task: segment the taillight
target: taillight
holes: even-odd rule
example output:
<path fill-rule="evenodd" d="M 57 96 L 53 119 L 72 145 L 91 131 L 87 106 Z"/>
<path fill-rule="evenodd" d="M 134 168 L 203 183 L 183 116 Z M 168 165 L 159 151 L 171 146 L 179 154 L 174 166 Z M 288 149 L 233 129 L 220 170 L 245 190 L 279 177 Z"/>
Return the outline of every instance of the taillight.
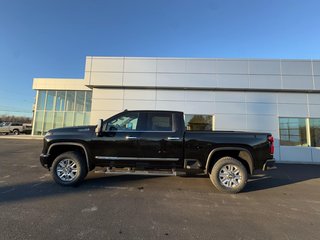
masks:
<path fill-rule="evenodd" d="M 274 154 L 274 140 L 273 136 L 269 136 L 268 139 L 268 140 L 270 144 L 269 143 L 270 147 L 269 150 L 270 154 Z"/>

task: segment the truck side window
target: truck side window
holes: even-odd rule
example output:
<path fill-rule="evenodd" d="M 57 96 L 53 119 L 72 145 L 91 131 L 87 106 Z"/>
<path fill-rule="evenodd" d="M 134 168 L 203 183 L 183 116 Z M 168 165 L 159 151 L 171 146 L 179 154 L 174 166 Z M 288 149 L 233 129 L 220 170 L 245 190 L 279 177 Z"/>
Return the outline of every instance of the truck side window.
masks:
<path fill-rule="evenodd" d="M 113 119 L 109 122 L 107 122 L 105 129 L 107 131 L 136 131 L 137 129 L 139 117 L 139 113 L 137 112 L 127 112 L 129 113 L 125 113 Z"/>
<path fill-rule="evenodd" d="M 172 114 L 170 113 L 148 113 L 147 130 L 150 131 L 172 131 L 173 129 L 172 118 Z"/>

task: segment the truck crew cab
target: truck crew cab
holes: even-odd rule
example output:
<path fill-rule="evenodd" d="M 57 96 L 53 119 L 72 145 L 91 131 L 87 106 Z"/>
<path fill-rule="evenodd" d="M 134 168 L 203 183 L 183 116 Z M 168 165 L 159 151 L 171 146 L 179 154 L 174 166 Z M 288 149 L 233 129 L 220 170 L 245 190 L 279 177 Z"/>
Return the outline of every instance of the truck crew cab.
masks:
<path fill-rule="evenodd" d="M 208 174 L 213 184 L 221 192 L 236 193 L 242 190 L 246 184 L 249 175 L 257 169 L 265 170 L 274 164 L 273 154 L 274 148 L 272 135 L 268 133 L 256 133 L 229 131 L 186 131 L 183 112 L 173 111 L 126 111 L 113 116 L 106 120 L 99 120 L 98 125 L 92 126 L 69 127 L 50 130 L 44 137 L 44 144 L 40 160 L 42 165 L 52 171 L 53 179 L 59 184 L 67 186 L 78 184 L 86 177 L 87 173 L 97 167 L 105 167 L 106 172 L 121 172 L 125 171 L 129 173 L 140 172 L 153 174 L 166 173 L 189 173 Z"/>

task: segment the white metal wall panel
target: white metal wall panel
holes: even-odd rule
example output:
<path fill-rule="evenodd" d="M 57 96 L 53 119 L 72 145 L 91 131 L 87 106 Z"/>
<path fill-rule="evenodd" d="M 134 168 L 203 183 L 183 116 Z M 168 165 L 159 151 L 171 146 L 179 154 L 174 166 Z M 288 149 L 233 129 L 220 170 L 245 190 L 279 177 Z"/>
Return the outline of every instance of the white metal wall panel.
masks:
<path fill-rule="evenodd" d="M 124 86 L 143 87 L 155 87 L 156 85 L 157 74 L 155 73 L 126 73 L 125 71 L 123 78 L 123 84 Z"/>
<path fill-rule="evenodd" d="M 236 103 L 228 102 L 230 103 L 224 102 L 216 102 L 216 113 L 233 114 L 245 114 L 246 112 L 246 104 L 244 103 Z"/>
<path fill-rule="evenodd" d="M 248 61 L 246 60 L 227 60 L 217 59 L 216 62 L 216 71 L 217 73 L 230 74 L 248 74 Z"/>
<path fill-rule="evenodd" d="M 93 56 L 92 61 L 91 71 L 96 72 L 123 72 L 123 67 L 124 59 L 122 58 L 116 58 L 94 57 Z"/>
<path fill-rule="evenodd" d="M 124 90 L 122 89 L 104 89 L 94 88 L 92 93 L 92 97 L 93 101 L 96 99 L 123 99 L 124 95 Z"/>
<path fill-rule="evenodd" d="M 313 74 L 315 75 L 319 75 L 320 77 L 320 61 L 313 61 Z"/>
<path fill-rule="evenodd" d="M 186 60 L 186 73 L 215 73 L 216 71 L 216 67 L 215 60 L 202 60 L 194 59 L 196 60 L 191 59 L 187 59 L 189 60 Z"/>
<path fill-rule="evenodd" d="M 261 93 L 251 92 L 247 92 L 246 95 L 246 101 L 250 103 L 277 103 L 277 94 L 275 93 Z"/>
<path fill-rule="evenodd" d="M 123 109 L 123 100 L 113 99 L 93 99 L 92 102 L 92 111 L 122 111 Z"/>
<path fill-rule="evenodd" d="M 184 101 L 185 99 L 185 92 L 183 91 L 165 90 L 157 90 L 156 99 L 159 100 L 165 100 L 180 101 Z"/>
<path fill-rule="evenodd" d="M 132 58 L 125 58 L 124 63 L 124 72 L 136 72 L 155 73 L 157 69 L 157 60 L 155 59 L 142 59 L 136 58 L 138 59 Z"/>
<path fill-rule="evenodd" d="M 215 103 L 213 102 L 185 102 L 185 105 L 183 111 L 187 114 L 197 114 L 214 115 L 216 112 L 215 107 Z M 181 108 L 180 111 L 182 111 Z"/>
<path fill-rule="evenodd" d="M 214 101 L 215 97 L 215 93 L 212 91 L 192 91 L 186 90 L 185 93 L 185 97 L 186 101 L 206 101 L 204 102 Z"/>
<path fill-rule="evenodd" d="M 125 89 L 124 92 L 124 99 L 129 100 L 129 99 L 138 100 L 151 100 L 155 101 L 156 97 L 156 90 L 147 90 L 129 89 Z"/>
<path fill-rule="evenodd" d="M 93 85 L 98 86 L 105 86 L 107 81 L 108 85 L 117 86 L 122 86 L 123 74 L 124 73 L 118 72 L 120 73 L 102 72 L 91 72 L 91 79 L 90 83 Z"/>
<path fill-rule="evenodd" d="M 132 110 L 154 110 L 156 105 L 155 101 L 141 100 L 129 100 L 125 99 L 124 101 L 123 110 L 125 109 Z"/>
<path fill-rule="evenodd" d="M 312 162 L 312 157 L 311 148 L 309 147 L 303 147 L 285 146 L 280 146 L 280 153 L 281 161 L 290 162 L 303 162 L 308 163 Z"/>
<path fill-rule="evenodd" d="M 281 77 L 280 75 L 251 75 L 249 76 L 250 84 L 250 88 L 257 89 L 281 89 L 282 86 Z"/>
<path fill-rule="evenodd" d="M 276 116 L 277 114 L 277 104 L 271 103 L 247 103 L 246 109 L 247 114 L 251 114 L 268 115 L 272 115 Z"/>
<path fill-rule="evenodd" d="M 312 76 L 284 76 L 282 77 L 283 85 L 283 89 L 297 89 L 301 90 L 306 89 L 313 89 L 313 80 Z"/>
<path fill-rule="evenodd" d="M 212 74 L 172 74 L 160 73 L 158 74 L 157 75 L 157 87 L 178 87 L 183 88 L 190 87 L 199 88 L 199 87 L 203 88 L 208 87 L 208 88 L 213 87 L 217 87 L 216 75 Z"/>
<path fill-rule="evenodd" d="M 282 60 L 281 63 L 282 74 L 285 75 L 312 75 L 312 70 L 311 61 L 305 61 L 287 60 Z"/>
<path fill-rule="evenodd" d="M 218 102 L 245 102 L 246 98 L 245 93 L 243 92 L 226 92 L 222 91 L 224 92 L 216 92 L 215 95 L 215 101 Z"/>
<path fill-rule="evenodd" d="M 307 117 L 308 115 L 308 109 L 307 105 L 303 104 L 278 104 L 278 115 L 282 117 Z"/>
<path fill-rule="evenodd" d="M 186 60 L 182 59 L 158 59 L 157 62 L 157 72 L 170 73 L 185 73 L 186 69 Z"/>
<path fill-rule="evenodd" d="M 281 74 L 280 65 L 280 60 L 250 60 L 249 63 L 249 73 L 252 74 L 267 74 L 267 75 L 271 74 L 275 74 L 279 75 Z"/>
<path fill-rule="evenodd" d="M 218 87 L 225 88 L 249 88 L 249 75 L 239 75 L 235 74 L 231 75 L 217 74 L 216 77 L 218 83 Z"/>
<path fill-rule="evenodd" d="M 247 129 L 246 124 L 246 115 L 232 114 L 217 114 L 219 113 L 215 114 L 215 119 L 216 125 L 215 129 L 218 130 L 232 130 L 236 129 L 239 130 L 243 130 Z"/>

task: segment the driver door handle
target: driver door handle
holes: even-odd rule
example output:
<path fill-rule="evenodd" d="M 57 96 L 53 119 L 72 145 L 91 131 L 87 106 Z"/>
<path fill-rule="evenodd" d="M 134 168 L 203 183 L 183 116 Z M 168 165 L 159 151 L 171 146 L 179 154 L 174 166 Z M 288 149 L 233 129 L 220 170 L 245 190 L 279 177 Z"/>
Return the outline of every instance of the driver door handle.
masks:
<path fill-rule="evenodd" d="M 180 138 L 178 137 L 169 137 L 166 139 L 171 140 L 180 140 Z"/>
<path fill-rule="evenodd" d="M 137 137 L 131 136 L 126 136 L 126 139 L 129 140 L 137 139 Z"/>

